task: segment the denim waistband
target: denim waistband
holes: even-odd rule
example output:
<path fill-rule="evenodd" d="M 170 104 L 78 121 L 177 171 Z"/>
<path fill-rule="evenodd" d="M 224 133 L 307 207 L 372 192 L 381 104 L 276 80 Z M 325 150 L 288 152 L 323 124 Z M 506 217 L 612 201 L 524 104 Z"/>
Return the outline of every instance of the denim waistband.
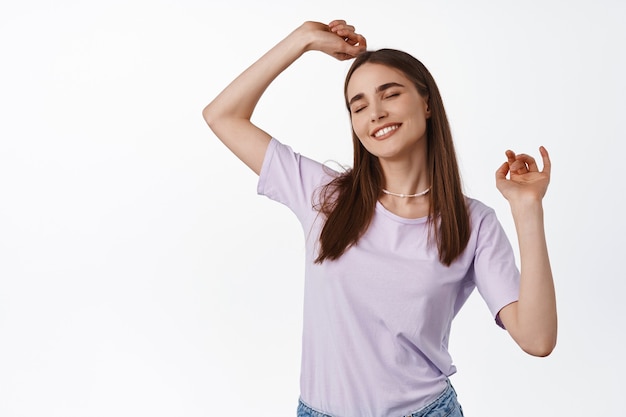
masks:
<path fill-rule="evenodd" d="M 462 416 L 461 408 L 457 400 L 456 392 L 451 384 L 449 380 L 447 380 L 447 387 L 435 400 L 418 410 L 403 417 L 441 417 L 461 415 Z M 459 414 L 452 414 L 456 407 L 459 411 Z"/>
<path fill-rule="evenodd" d="M 448 381 L 446 389 L 433 401 L 420 409 L 409 414 L 402 415 L 402 417 L 434 417 L 459 416 L 463 415 L 459 404 L 456 397 L 456 393 L 450 382 Z M 332 417 L 334 416 L 317 411 L 309 406 L 300 399 L 298 407 L 297 417 Z M 456 409 L 458 409 L 458 414 L 451 413 Z"/>

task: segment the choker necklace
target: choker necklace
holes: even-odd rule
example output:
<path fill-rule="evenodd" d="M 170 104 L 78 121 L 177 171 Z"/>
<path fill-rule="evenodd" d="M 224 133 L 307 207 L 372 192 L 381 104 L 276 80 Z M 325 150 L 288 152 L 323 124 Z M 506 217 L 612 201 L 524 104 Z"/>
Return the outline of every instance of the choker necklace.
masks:
<path fill-rule="evenodd" d="M 427 189 L 421 192 L 414 194 L 406 194 L 394 193 L 389 191 L 385 189 L 382 189 L 382 192 L 388 195 L 389 195 L 402 198 L 408 198 L 417 197 L 425 195 L 430 191 L 431 187 L 428 187 Z"/>

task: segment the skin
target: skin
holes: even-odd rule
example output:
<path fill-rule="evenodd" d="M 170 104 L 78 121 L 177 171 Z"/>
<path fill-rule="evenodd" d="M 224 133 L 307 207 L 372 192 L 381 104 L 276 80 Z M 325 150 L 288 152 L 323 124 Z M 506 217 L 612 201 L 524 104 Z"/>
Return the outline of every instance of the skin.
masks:
<path fill-rule="evenodd" d="M 354 27 L 341 20 L 336 20 L 327 25 L 316 22 L 306 22 L 280 42 L 234 80 L 203 110 L 203 115 L 209 126 L 220 140 L 240 159 L 256 173 L 260 173 L 265 151 L 271 139 L 270 135 L 251 123 L 250 119 L 258 101 L 271 82 L 283 71 L 307 51 L 321 51 L 339 60 L 345 60 L 353 58 L 366 48 L 366 41 L 364 37 L 355 33 Z"/>
<path fill-rule="evenodd" d="M 503 323 L 513 338 L 523 350 L 535 356 L 548 356 L 556 346 L 557 332 L 557 317 L 555 291 L 545 236 L 542 200 L 547 190 L 550 178 L 551 163 L 547 150 L 542 146 L 539 150 L 543 161 L 543 168 L 541 172 L 534 158 L 525 154 L 516 154 L 510 150 L 506 151 L 507 159 L 496 172 L 496 186 L 508 201 L 510 205 L 518 237 L 521 265 L 521 276 L 519 300 L 503 308 L 499 314 Z"/>
<path fill-rule="evenodd" d="M 496 170 L 496 186 L 509 203 L 517 231 L 521 263 L 521 276 L 519 300 L 504 307 L 499 313 L 500 318 L 512 337 L 523 350 L 534 356 L 546 356 L 554 349 L 557 335 L 557 318 L 554 286 L 545 237 L 542 201 L 550 180 L 551 163 L 547 151 L 542 146 L 539 151 L 543 161 L 543 169 L 539 169 L 535 159 L 528 155 L 506 151 L 506 161 Z M 365 64 L 353 74 L 348 87 L 348 100 L 360 94 L 361 98 L 351 103 L 351 120 L 355 132 L 366 148 L 380 159 L 387 189 L 398 193 L 411 194 L 427 188 L 425 124 L 430 114 L 426 99 L 421 97 L 401 72 L 378 64 Z M 305 22 L 275 46 L 228 85 L 203 111 L 203 116 L 217 137 L 240 159 L 259 175 L 271 136 L 249 121 L 262 94 L 277 76 L 307 51 L 321 51 L 339 60 L 351 59 L 366 48 L 366 39 L 355 32 L 355 28 L 342 20 L 336 20 L 327 25 L 316 22 Z M 384 195 L 380 200 L 383 205 L 400 216 L 411 218 L 422 217 L 428 214 L 428 198 L 400 198 Z M 400 125 L 398 129 L 377 139 L 371 134 L 385 125 L 390 126 Z M 376 88 L 388 83 L 397 83 L 405 87 L 381 90 Z M 399 94 L 392 97 L 384 94 L 392 91 Z"/>
<path fill-rule="evenodd" d="M 378 64 L 365 63 L 354 72 L 348 84 L 347 93 L 353 130 L 365 148 L 371 153 L 378 157 L 384 174 L 385 182 L 384 188 L 397 193 L 412 194 L 425 190 L 430 186 L 427 169 L 427 145 L 426 134 L 427 120 L 430 116 L 427 100 L 421 96 L 412 82 L 399 70 Z M 428 197 L 410 198 L 399 198 L 383 194 L 380 201 L 387 209 L 402 217 L 411 218 L 424 217 L 428 215 Z M 375 134 L 385 127 L 394 129 L 377 138 Z"/>

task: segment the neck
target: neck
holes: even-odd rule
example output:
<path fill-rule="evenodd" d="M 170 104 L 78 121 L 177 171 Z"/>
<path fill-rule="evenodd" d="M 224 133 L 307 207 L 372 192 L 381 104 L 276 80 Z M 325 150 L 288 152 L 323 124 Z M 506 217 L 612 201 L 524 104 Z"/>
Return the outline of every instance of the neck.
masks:
<path fill-rule="evenodd" d="M 395 193 L 385 189 L 381 189 L 383 193 L 388 195 L 400 198 L 413 198 L 420 197 L 425 195 L 430 191 L 430 187 L 428 187 L 428 188 L 420 192 L 412 194 Z"/>
<path fill-rule="evenodd" d="M 386 161 L 381 159 L 380 163 L 384 178 L 383 189 L 387 191 L 386 195 L 392 196 L 396 198 L 403 198 L 399 196 L 413 196 L 418 197 L 425 194 L 431 185 L 426 163 L 425 158 L 420 158 L 417 160 L 394 162 Z"/>

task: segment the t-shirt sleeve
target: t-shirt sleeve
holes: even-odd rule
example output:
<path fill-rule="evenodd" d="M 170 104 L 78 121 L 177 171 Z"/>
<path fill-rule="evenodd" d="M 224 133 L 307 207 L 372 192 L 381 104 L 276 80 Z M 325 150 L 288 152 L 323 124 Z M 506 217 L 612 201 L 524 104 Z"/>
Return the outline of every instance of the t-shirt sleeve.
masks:
<path fill-rule="evenodd" d="M 315 209 L 313 200 L 316 192 L 324 184 L 331 180 L 333 171 L 318 162 L 314 161 L 295 152 L 288 146 L 281 143 L 273 137 L 268 147 L 264 159 L 259 178 L 257 189 L 258 194 L 266 196 L 289 207 L 298 217 L 301 221 Z"/>
<path fill-rule="evenodd" d="M 477 243 L 474 260 L 474 279 L 477 288 L 499 326 L 504 327 L 498 316 L 499 311 L 507 305 L 518 300 L 519 294 L 519 285 L 520 273 L 515 263 L 515 259 L 511 244 L 493 210 L 485 207 L 485 211 L 481 217 L 477 237 Z"/>

